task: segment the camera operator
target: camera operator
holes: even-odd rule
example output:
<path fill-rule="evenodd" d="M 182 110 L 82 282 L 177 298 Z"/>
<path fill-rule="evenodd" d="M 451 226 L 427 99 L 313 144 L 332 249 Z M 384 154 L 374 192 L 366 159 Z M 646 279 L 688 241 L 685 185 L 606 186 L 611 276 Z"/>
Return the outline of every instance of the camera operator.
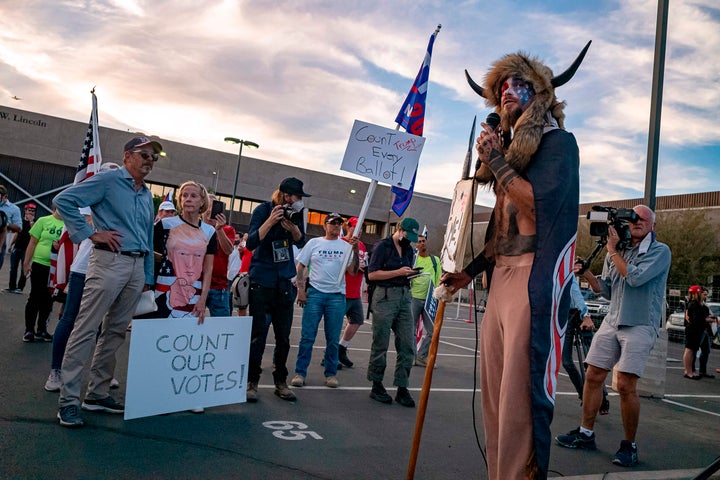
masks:
<path fill-rule="evenodd" d="M 249 301 L 251 314 L 253 318 L 249 360 L 247 402 L 257 402 L 257 388 L 261 372 L 261 365 L 269 326 L 272 322 L 276 342 L 273 375 L 276 395 L 284 400 L 292 401 L 297 398 L 287 385 L 287 359 L 290 347 L 289 339 L 293 317 L 294 287 L 290 281 L 297 273 L 292 245 L 302 247 L 305 242 L 304 220 L 301 214 L 303 206 L 302 197 L 310 197 L 303 189 L 303 182 L 296 178 L 291 177 L 283 180 L 273 194 L 271 201 L 263 203 L 253 210 L 246 247 L 253 252 L 249 273 L 250 283 Z M 270 323 L 266 321 L 266 316 L 270 316 Z"/>
<path fill-rule="evenodd" d="M 586 360 L 588 365 L 583 396 L 583 413 L 580 427 L 556 438 L 557 444 L 569 448 L 596 450 L 594 422 L 602 400 L 601 394 L 604 381 L 614 366 L 618 366 L 617 386 L 620 397 L 624 437 L 612 463 L 624 466 L 634 466 L 639 462 L 635 438 L 639 421 L 640 405 L 636 388 L 638 380 L 643 373 L 648 357 L 657 337 L 662 317 L 663 299 L 672 255 L 668 246 L 656 240 L 654 231 L 655 214 L 648 206 L 640 205 L 633 208 L 638 216 L 638 220 L 630 225 L 631 245 L 624 250 L 617 250 L 619 239 L 616 229 L 612 226 L 608 227 L 607 250 L 602 275 L 596 278 L 587 269 L 583 275 L 593 290 L 611 300 L 609 311 L 594 338 Z M 576 264 L 576 272 L 582 269 L 581 264 Z"/>

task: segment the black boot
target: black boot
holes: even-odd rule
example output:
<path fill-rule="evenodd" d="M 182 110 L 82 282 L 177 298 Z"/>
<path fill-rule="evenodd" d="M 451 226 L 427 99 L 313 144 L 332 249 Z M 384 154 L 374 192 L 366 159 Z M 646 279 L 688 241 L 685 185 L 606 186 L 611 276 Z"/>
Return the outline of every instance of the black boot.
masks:
<path fill-rule="evenodd" d="M 339 346 L 338 358 L 340 363 L 348 367 L 352 367 L 354 365 L 347 355 L 347 347 L 340 345 Z"/>
<path fill-rule="evenodd" d="M 409 393 L 408 389 L 405 387 L 398 387 L 396 396 L 395 401 L 401 405 L 407 407 L 415 407 L 415 403 Z"/>
<path fill-rule="evenodd" d="M 382 383 L 374 380 L 370 395 L 370 399 L 371 398 L 379 402 L 383 403 L 392 404 L 392 398 L 387 392 Z"/>

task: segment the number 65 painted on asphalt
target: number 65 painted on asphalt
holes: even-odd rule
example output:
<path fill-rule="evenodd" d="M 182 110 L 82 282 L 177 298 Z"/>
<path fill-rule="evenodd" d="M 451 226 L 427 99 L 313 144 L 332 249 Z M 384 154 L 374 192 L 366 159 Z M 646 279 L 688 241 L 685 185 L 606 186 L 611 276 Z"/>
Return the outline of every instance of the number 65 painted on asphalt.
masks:
<path fill-rule="evenodd" d="M 304 440 L 308 436 L 318 440 L 323 439 L 317 432 L 305 430 L 309 427 L 305 424 L 300 422 L 279 420 L 281 421 L 269 421 L 262 424 L 265 427 L 274 430 L 272 434 L 277 438 L 285 440 Z"/>

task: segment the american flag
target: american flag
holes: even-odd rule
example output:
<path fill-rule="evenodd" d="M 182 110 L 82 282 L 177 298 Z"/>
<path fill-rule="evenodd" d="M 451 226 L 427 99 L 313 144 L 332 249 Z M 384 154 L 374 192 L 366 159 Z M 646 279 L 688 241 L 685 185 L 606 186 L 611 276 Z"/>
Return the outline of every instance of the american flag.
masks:
<path fill-rule="evenodd" d="M 97 99 L 93 89 L 91 92 L 92 96 L 92 108 L 91 115 L 80 159 L 74 180 L 74 184 L 79 183 L 97 173 L 102 162 L 99 140 L 99 133 L 97 107 Z"/>
<path fill-rule="evenodd" d="M 433 46 L 436 37 L 440 30 L 441 26 L 439 25 L 430 38 L 425 57 L 415 80 L 395 120 L 398 125 L 404 127 L 408 133 L 419 136 L 422 136 L 423 131 L 427 92 L 429 80 L 429 71 Z M 399 216 L 401 217 L 411 202 L 417 170 L 416 170 L 409 189 L 407 190 L 394 186 L 390 189 L 396 195 L 391 209 Z"/>
<path fill-rule="evenodd" d="M 97 110 L 97 99 L 93 88 L 91 92 L 92 98 L 92 110 L 78 168 L 73 183 L 77 184 L 92 176 L 98 172 L 102 161 L 99 139 L 98 117 Z M 49 282 L 49 288 L 56 293 L 64 291 L 69 277 L 70 268 L 79 247 L 70 240 L 67 229 L 63 228 L 59 242 L 59 248 L 57 253 L 51 253 L 51 262 Z"/>

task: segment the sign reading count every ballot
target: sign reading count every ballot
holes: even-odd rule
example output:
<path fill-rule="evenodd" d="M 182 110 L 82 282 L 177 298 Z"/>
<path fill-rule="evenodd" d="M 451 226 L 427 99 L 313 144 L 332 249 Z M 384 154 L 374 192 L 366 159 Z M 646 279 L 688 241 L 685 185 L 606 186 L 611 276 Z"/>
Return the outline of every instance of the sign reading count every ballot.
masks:
<path fill-rule="evenodd" d="M 422 137 L 357 120 L 355 120 L 341 167 L 341 170 L 359 175 L 376 181 L 405 189 L 409 189 L 416 170 L 425 139 Z"/>
<path fill-rule="evenodd" d="M 252 317 L 207 317 L 200 326 L 194 316 L 180 318 L 160 319 L 134 319 L 131 336 L 124 420 L 197 408 L 246 402 L 247 370 Z"/>

